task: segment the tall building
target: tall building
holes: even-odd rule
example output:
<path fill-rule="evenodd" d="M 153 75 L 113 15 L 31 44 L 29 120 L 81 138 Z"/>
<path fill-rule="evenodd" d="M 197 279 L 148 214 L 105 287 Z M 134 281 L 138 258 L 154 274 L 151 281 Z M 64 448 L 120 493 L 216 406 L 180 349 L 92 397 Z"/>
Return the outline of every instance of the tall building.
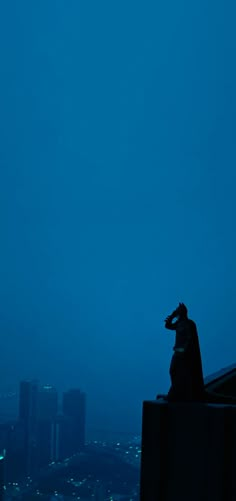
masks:
<path fill-rule="evenodd" d="M 61 458 L 69 457 L 77 453 L 82 450 L 85 444 L 85 428 L 86 406 L 86 395 L 78 389 L 71 389 L 63 394 L 62 408 L 63 414 L 63 419 L 60 425 L 60 454 Z"/>
<path fill-rule="evenodd" d="M 19 411 L 19 423 L 23 425 L 24 435 L 24 444 L 22 454 L 22 462 L 25 466 L 25 475 L 32 475 L 40 468 L 45 466 L 54 459 L 54 455 L 56 430 L 56 421 L 58 409 L 58 394 L 55 388 L 50 385 L 39 386 L 37 381 L 21 381 L 20 386 Z"/>
<path fill-rule="evenodd" d="M 20 384 L 19 407 L 19 422 L 23 425 L 24 441 L 24 447 L 22 453 L 22 464 L 24 465 L 25 473 L 26 475 L 30 475 L 34 469 L 34 460 L 36 444 L 36 435 L 37 413 L 38 389 L 38 385 L 37 381 L 22 381 Z"/>
<path fill-rule="evenodd" d="M 20 381 L 19 408 L 19 420 L 26 422 L 35 422 L 37 411 L 37 405 L 38 385 L 38 381 Z"/>
<path fill-rule="evenodd" d="M 37 417 L 37 468 L 43 467 L 45 466 L 55 459 L 55 447 L 56 423 L 58 408 L 58 394 L 55 388 L 49 385 L 45 385 L 39 389 L 38 394 Z"/>
<path fill-rule="evenodd" d="M 7 435 L 6 452 L 5 462 L 6 464 L 5 474 L 7 482 L 17 482 L 21 480 L 26 474 L 26 463 L 25 436 L 25 426 L 24 422 L 17 421 L 19 422 L 13 422 L 8 425 L 9 426 Z"/>
<path fill-rule="evenodd" d="M 16 435 L 16 422 L 12 422 L 8 421 L 10 422 L 0 424 L 0 451 L 5 450 L 5 479 L 7 482 L 13 480 L 18 480 L 21 472 L 21 462 L 22 452 L 24 448 L 24 431 L 22 426 L 21 431 L 21 446 L 20 455 L 19 452 L 18 443 Z"/>
<path fill-rule="evenodd" d="M 45 385 L 41 387 L 40 386 L 38 393 L 37 419 L 42 420 L 53 420 L 56 418 L 58 411 L 58 395 L 57 391 L 53 386 L 49 385 Z"/>
<path fill-rule="evenodd" d="M 53 461 L 57 461 L 61 459 L 60 448 L 60 438 L 61 434 L 62 424 L 64 420 L 63 416 L 57 416 L 57 419 L 54 421 L 52 431 L 51 453 L 51 456 Z"/>

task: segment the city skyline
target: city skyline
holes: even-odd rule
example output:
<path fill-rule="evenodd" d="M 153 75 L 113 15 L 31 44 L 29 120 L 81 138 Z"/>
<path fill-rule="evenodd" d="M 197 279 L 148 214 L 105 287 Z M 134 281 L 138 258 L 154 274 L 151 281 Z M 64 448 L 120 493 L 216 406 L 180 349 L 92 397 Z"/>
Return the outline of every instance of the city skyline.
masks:
<path fill-rule="evenodd" d="M 0 212 L 1 216 L 0 305 L 1 358 L 0 380 L 10 387 L 21 379 L 38 377 L 63 391 L 75 381 L 90 395 L 89 405 L 90 426 L 131 430 L 141 428 L 142 401 L 169 390 L 169 367 L 174 341 L 172 334 L 165 331 L 164 320 L 180 301 L 186 303 L 190 316 L 197 324 L 202 356 L 204 376 L 235 361 L 236 345 L 232 327 L 235 309 L 235 286 L 236 280 L 234 216 L 236 210 L 235 187 L 235 126 L 236 100 L 234 91 L 236 76 L 234 63 L 236 46 L 234 19 L 236 6 L 232 3 L 226 7 L 222 0 L 189 3 L 185 1 L 161 3 L 151 0 L 146 4 L 135 1 L 113 3 L 107 0 L 34 2 L 14 0 L 0 4 L 0 43 L 2 48 L 0 70 Z"/>
<path fill-rule="evenodd" d="M 38 380 L 29 380 L 19 382 L 18 415 L 6 421 L 0 421 L 0 499 L 9 501 L 13 498 L 25 501 L 39 495 L 46 501 L 54 494 L 66 500 L 70 494 L 103 501 L 113 499 L 113 493 L 119 493 L 126 500 L 133 499 L 138 501 L 139 491 L 139 477 L 141 446 L 141 437 L 124 433 L 122 437 L 105 435 L 101 436 L 98 431 L 93 439 L 86 437 L 86 406 L 87 396 L 77 388 L 71 388 L 62 394 L 61 406 L 56 387 L 43 384 Z M 7 397 L 6 393 L 3 399 L 3 406 Z M 7 398 L 13 398 L 12 392 Z"/>

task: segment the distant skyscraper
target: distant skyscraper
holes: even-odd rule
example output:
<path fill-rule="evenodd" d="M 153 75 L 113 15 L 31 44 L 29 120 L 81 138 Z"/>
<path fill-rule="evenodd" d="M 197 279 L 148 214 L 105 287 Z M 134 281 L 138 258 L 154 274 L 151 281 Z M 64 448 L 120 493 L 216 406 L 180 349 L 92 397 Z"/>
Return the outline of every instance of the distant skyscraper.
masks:
<path fill-rule="evenodd" d="M 28 422 L 36 419 L 37 409 L 38 381 L 21 381 L 20 384 L 19 407 L 19 420 L 21 421 Z"/>
<path fill-rule="evenodd" d="M 20 481 L 26 474 L 26 435 L 25 426 L 24 422 L 19 421 L 10 423 L 7 436 L 6 453 L 5 461 L 6 465 L 5 474 L 7 482 L 13 482 Z M 32 457 L 32 448 L 31 450 L 31 459 Z"/>
<path fill-rule="evenodd" d="M 86 395 L 78 389 L 73 389 L 63 393 L 62 409 L 64 418 L 60 425 L 60 456 L 63 458 L 69 457 L 77 453 L 82 450 L 85 444 L 85 426 L 86 404 Z"/>
<path fill-rule="evenodd" d="M 37 459 L 36 460 L 37 468 L 42 468 L 46 466 L 51 462 L 55 460 L 54 447 L 56 428 L 56 422 L 48 420 L 39 420 L 37 426 L 37 438 L 36 455 Z"/>
<path fill-rule="evenodd" d="M 45 385 L 45 386 L 40 387 L 38 393 L 38 405 L 37 418 L 40 420 L 53 420 L 56 418 L 58 411 L 58 395 L 57 391 L 54 387 L 49 385 Z"/>
<path fill-rule="evenodd" d="M 58 394 L 55 388 L 49 385 L 45 385 L 39 389 L 38 395 L 37 428 L 37 468 L 45 466 L 55 459 L 55 449 L 56 423 L 58 407 Z"/>
<path fill-rule="evenodd" d="M 19 420 L 22 424 L 24 429 L 24 449 L 22 453 L 22 462 L 25 467 L 25 474 L 29 476 L 34 468 L 34 459 L 36 443 L 36 434 L 37 412 L 38 390 L 38 383 L 35 381 L 22 381 L 20 384 L 19 407 Z"/>
<path fill-rule="evenodd" d="M 57 461 L 61 459 L 62 459 L 62 457 L 60 453 L 60 443 L 61 431 L 63 426 L 64 418 L 63 416 L 58 416 L 56 420 L 54 421 L 53 426 L 52 433 L 51 452 L 51 456 L 53 461 Z"/>

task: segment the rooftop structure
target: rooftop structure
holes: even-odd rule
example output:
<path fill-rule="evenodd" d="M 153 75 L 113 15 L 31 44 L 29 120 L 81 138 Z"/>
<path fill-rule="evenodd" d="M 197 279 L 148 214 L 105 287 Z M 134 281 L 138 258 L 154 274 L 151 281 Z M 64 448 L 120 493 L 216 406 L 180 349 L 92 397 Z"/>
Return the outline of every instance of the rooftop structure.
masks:
<path fill-rule="evenodd" d="M 211 375 L 204 379 L 205 389 L 209 397 L 209 401 L 187 403 L 181 402 L 169 403 L 164 400 L 146 401 L 143 404 L 141 474 L 141 501 L 200 501 L 208 501 L 212 499 L 216 501 L 234 501 L 236 497 L 236 478 L 234 474 L 236 467 L 236 364 L 233 364 Z"/>

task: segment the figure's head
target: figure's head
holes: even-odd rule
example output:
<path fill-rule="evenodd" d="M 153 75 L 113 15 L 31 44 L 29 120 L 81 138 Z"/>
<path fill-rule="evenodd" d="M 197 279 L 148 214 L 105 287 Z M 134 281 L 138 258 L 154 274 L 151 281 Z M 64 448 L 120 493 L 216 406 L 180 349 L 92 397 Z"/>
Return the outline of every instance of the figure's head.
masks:
<path fill-rule="evenodd" d="M 187 308 L 184 303 L 179 303 L 179 304 L 176 310 L 175 311 L 177 317 L 178 315 L 179 319 L 182 319 L 187 318 L 188 314 L 188 312 Z"/>

